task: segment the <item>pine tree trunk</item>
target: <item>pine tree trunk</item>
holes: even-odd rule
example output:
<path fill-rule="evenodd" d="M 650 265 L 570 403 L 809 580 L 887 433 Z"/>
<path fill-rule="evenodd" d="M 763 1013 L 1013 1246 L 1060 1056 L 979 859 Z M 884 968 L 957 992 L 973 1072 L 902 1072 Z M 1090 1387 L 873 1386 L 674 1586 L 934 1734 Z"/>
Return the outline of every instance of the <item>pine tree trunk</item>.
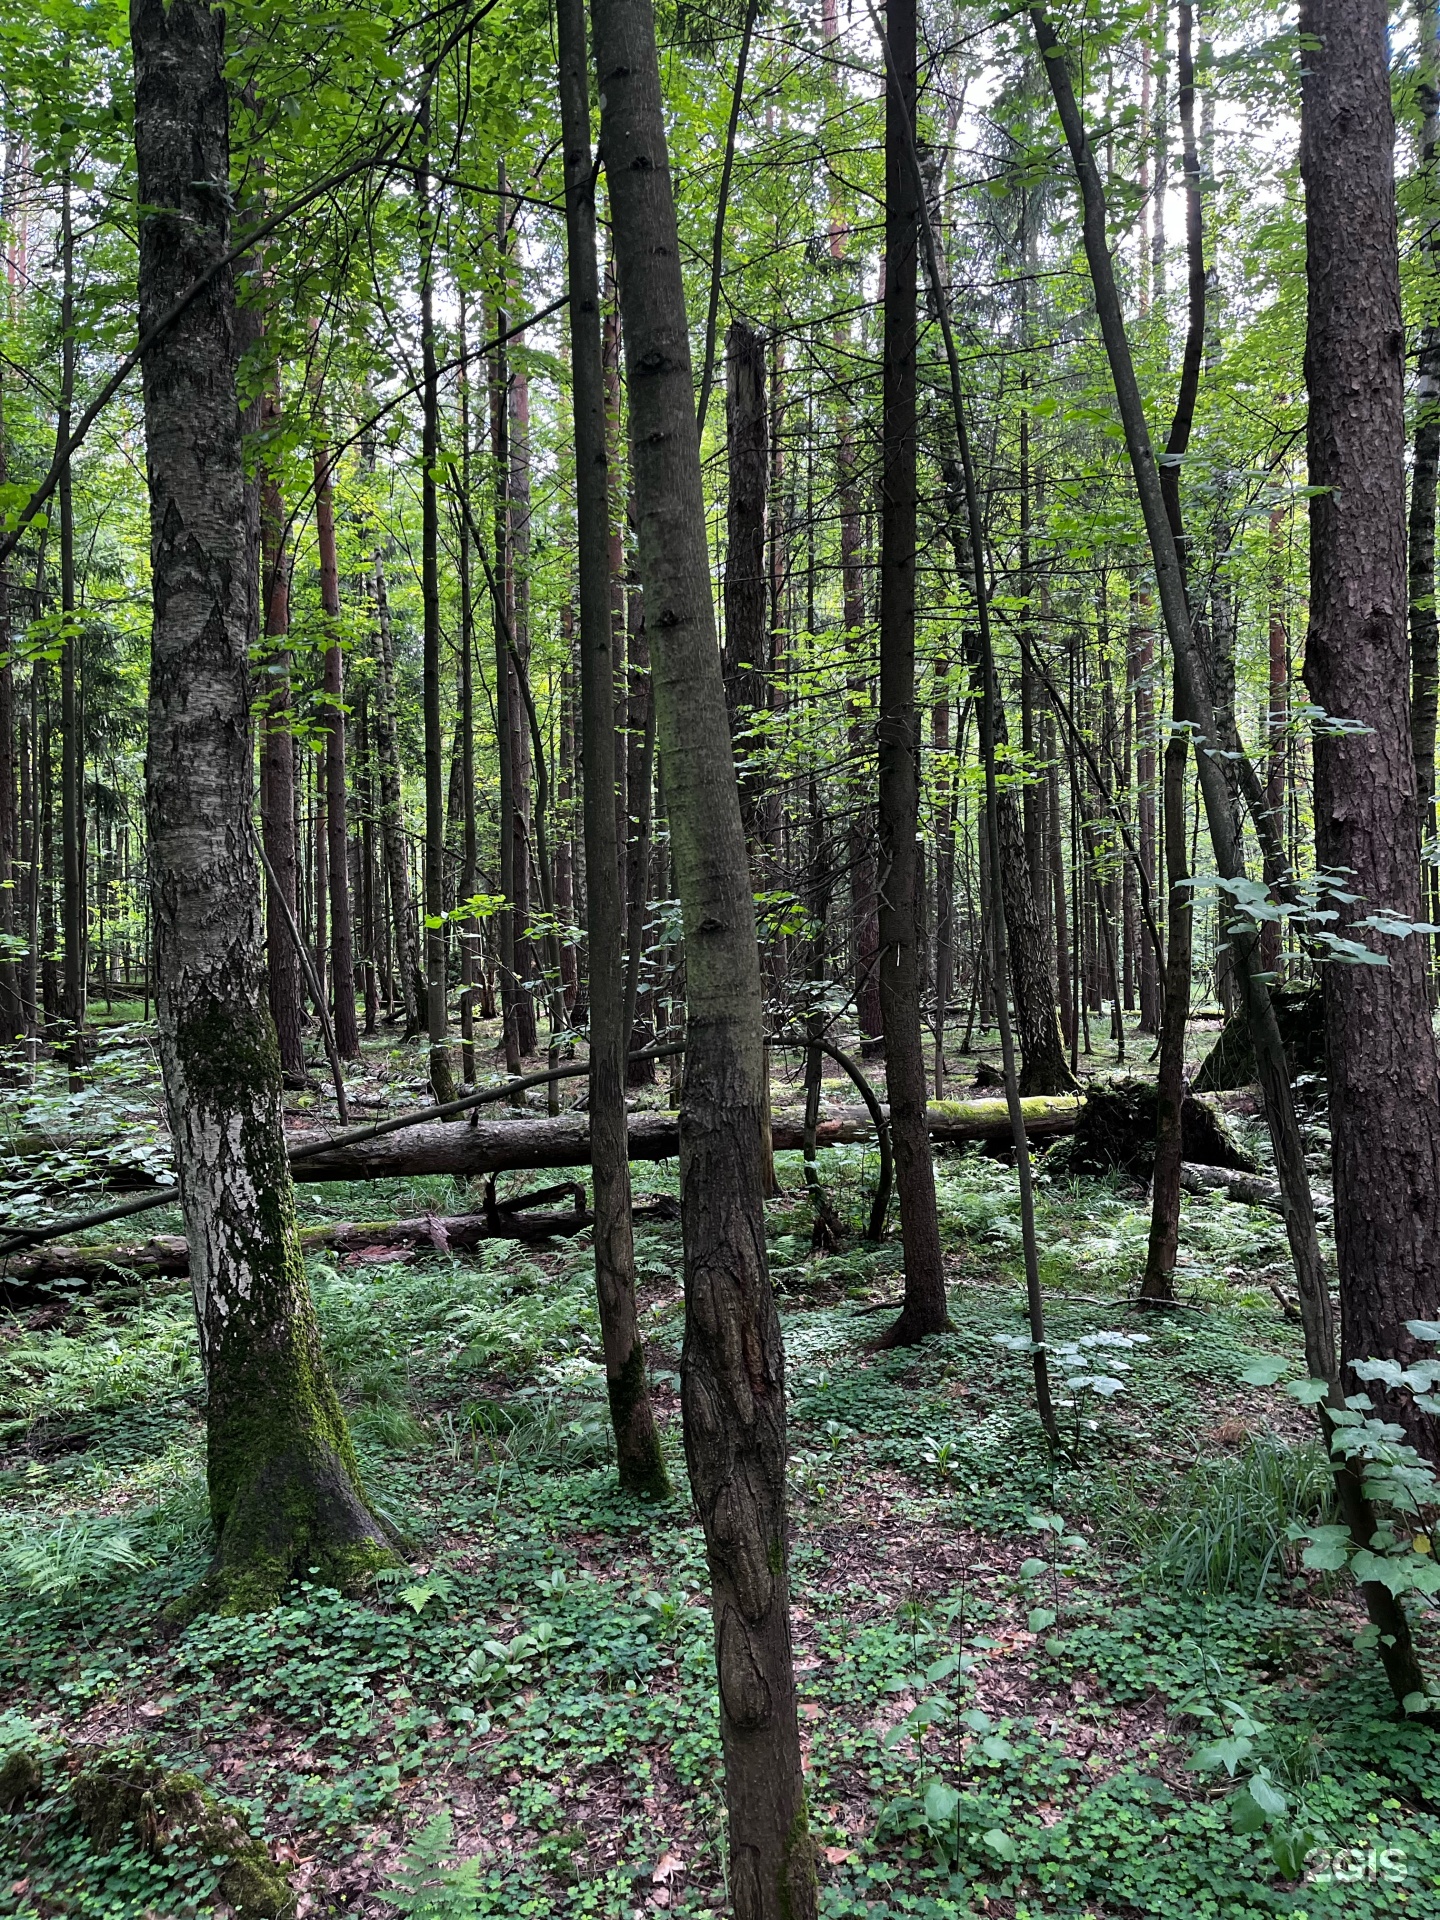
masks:
<path fill-rule="evenodd" d="M 1304 680 L 1314 703 L 1365 730 L 1317 733 L 1314 746 L 1316 841 L 1320 866 L 1343 873 L 1355 903 L 1339 902 L 1338 932 L 1382 909 L 1411 922 L 1423 917 L 1406 624 L 1404 366 L 1393 174 L 1393 139 L 1384 0 L 1302 0 L 1301 31 L 1317 36 L 1302 79 L 1302 173 L 1306 184 L 1308 441 L 1310 501 L 1310 617 Z M 1404 1322 L 1440 1318 L 1440 1091 L 1422 940 L 1356 934 L 1386 953 L 1386 966 L 1330 966 L 1324 983 L 1343 1361 L 1375 1357 L 1407 1361 L 1420 1351 Z M 1415 1409 L 1408 1393 L 1375 1395 L 1430 1460 L 1440 1459 L 1440 1421 Z"/>
<path fill-rule="evenodd" d="M 581 709 L 583 739 L 585 864 L 591 879 L 588 904 L 589 1012 L 589 1127 L 593 1155 L 596 1283 L 609 1397 L 621 1486 L 643 1497 L 666 1498 L 670 1489 L 646 1380 L 645 1358 L 637 1319 L 625 1085 L 624 1001 L 621 968 L 621 924 L 613 796 L 616 744 L 612 710 L 613 674 L 604 392 L 584 0 L 559 0 L 557 15 L 565 170 L 578 517 Z"/>
<path fill-rule="evenodd" d="M 143 359 L 154 591 L 147 775 L 160 1049 L 188 1238 L 207 1397 L 207 1471 L 218 1553 L 190 1606 L 238 1612 L 273 1603 L 297 1566 L 346 1587 L 393 1557 L 360 1492 L 356 1461 L 323 1360 L 296 1229 L 283 1130 L 278 1052 L 263 998 L 258 880 L 250 836 L 251 750 L 248 653 L 257 598 L 251 586 L 235 364 L 233 276 L 222 269 Z M 223 16 L 191 0 L 135 0 L 132 10 L 138 195 L 148 211 L 140 221 L 139 324 L 142 335 L 229 243 L 228 119 Z"/>
<path fill-rule="evenodd" d="M 887 83 L 884 338 L 884 392 L 880 580 L 879 847 L 879 977 L 891 1122 L 905 1268 L 905 1305 L 888 1337 L 894 1344 L 911 1344 L 946 1327 L 947 1309 L 931 1153 L 925 1125 L 926 1077 L 919 998 L 918 883 L 919 721 L 915 690 L 916 540 L 916 297 L 918 202 L 907 154 L 906 131 L 913 122 L 916 93 L 916 21 L 914 0 L 892 0 L 887 27 L 901 91 Z"/>
<path fill-rule="evenodd" d="M 766 1265 L 759 1138 L 765 1086 L 760 986 L 752 895 L 715 632 L 687 323 L 652 13 L 648 0 L 596 0 L 594 25 L 604 151 L 623 308 L 641 574 L 644 583 L 671 850 L 685 929 L 688 1026 L 680 1131 L 682 1212 L 687 1310 L 681 1375 L 687 1456 L 710 1567 L 730 1836 L 730 1890 L 737 1920 L 814 1920 L 817 1898 L 797 1725 L 789 1620 L 784 1355 Z"/>

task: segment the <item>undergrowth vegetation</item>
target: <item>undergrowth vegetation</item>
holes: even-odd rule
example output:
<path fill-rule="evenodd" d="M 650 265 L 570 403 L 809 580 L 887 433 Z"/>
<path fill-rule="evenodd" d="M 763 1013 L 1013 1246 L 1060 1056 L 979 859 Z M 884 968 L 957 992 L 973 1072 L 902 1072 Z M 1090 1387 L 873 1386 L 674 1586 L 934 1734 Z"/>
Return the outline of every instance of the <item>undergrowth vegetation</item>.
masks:
<path fill-rule="evenodd" d="M 113 1289 L 7 1321 L 1 1351 L 4 1522 L 0 1527 L 0 1912 L 17 1920 L 139 1920 L 265 1910 L 266 1892 L 237 1893 L 238 1852 L 202 1846 L 207 1820 L 266 1843 L 297 1916 L 720 1915 L 726 1887 L 714 1673 L 702 1543 L 687 1501 L 644 1510 L 616 1493 L 586 1240 L 379 1264 L 317 1258 L 310 1267 L 323 1334 L 374 1499 L 408 1544 L 408 1564 L 355 1599 L 302 1580 L 273 1614 L 198 1621 L 168 1640 L 157 1627 L 164 1606 L 196 1580 L 209 1554 L 199 1373 L 185 1283 Z M 973 1152 L 937 1163 L 955 1326 L 917 1351 L 873 1351 L 899 1283 L 897 1249 L 852 1238 L 839 1255 L 813 1256 L 798 1167 L 785 1164 L 768 1225 L 789 1365 L 796 1661 L 826 1916 L 1028 1917 L 1424 1914 L 1440 1900 L 1440 1736 L 1394 1719 L 1347 1585 L 1302 1563 L 1298 1537 L 1328 1519 L 1328 1480 L 1302 1409 L 1242 1382 L 1258 1352 L 1292 1358 L 1296 1342 L 1262 1276 L 1282 1254 L 1279 1222 L 1213 1199 L 1186 1200 L 1186 1306 L 1138 1324 L 1126 1307 L 1144 1250 L 1133 1191 L 1056 1176 L 1040 1185 L 1054 1340 L 1072 1349 L 1074 1461 L 1051 1462 L 1031 1412 L 1012 1174 Z M 643 1315 L 671 1472 L 681 1486 L 679 1228 L 647 1225 L 639 1240 Z M 103 1830 L 84 1809 L 96 1760 L 149 1788 L 153 1816 Z M 843 1215 L 862 1220 L 874 1164 L 857 1149 L 829 1156 L 826 1177 Z M 366 1197 L 371 1212 L 463 1207 L 467 1198 L 433 1181 Z M 355 1194 L 332 1188 L 304 1196 L 314 1217 L 355 1215 Z"/>

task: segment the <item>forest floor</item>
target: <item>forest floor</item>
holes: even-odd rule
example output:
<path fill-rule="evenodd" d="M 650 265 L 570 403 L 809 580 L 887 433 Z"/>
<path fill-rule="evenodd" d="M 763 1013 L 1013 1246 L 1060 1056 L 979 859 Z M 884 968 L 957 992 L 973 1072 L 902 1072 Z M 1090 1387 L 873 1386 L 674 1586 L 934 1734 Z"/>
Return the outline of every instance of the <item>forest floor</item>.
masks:
<path fill-rule="evenodd" d="M 1024 1332 L 1016 1183 L 1002 1159 L 970 1150 L 936 1160 L 955 1330 L 910 1353 L 872 1350 L 901 1282 L 894 1244 L 813 1256 L 798 1159 L 782 1155 L 767 1230 L 789 1361 L 795 1651 L 825 1916 L 1163 1917 L 1433 1913 L 1440 1909 L 1440 1735 L 1396 1721 L 1352 1598 L 1328 1575 L 1303 1571 L 1288 1530 L 1322 1513 L 1326 1476 L 1302 1408 L 1239 1377 L 1256 1354 L 1300 1352 L 1269 1285 L 1287 1272 L 1279 1216 L 1212 1197 L 1185 1198 L 1180 1311 L 1141 1320 L 1125 1304 L 1142 1263 L 1148 1212 L 1136 1187 L 1041 1174 L 1039 1221 L 1054 1340 L 1115 1336 L 1090 1347 L 1120 1391 L 1082 1390 L 1064 1412 L 1074 1461 L 1051 1462 L 1033 1413 Z M 311 1261 L 320 1318 L 374 1499 L 415 1544 L 413 1565 L 360 1599 L 301 1584 L 278 1612 L 159 1632 L 160 1609 L 197 1580 L 208 1554 L 199 1376 L 187 1282 L 114 1285 L 0 1315 L 0 1750 L 38 1756 L 42 1786 L 0 1817 L 0 1915 L 116 1920 L 221 1915 L 220 1858 L 182 1831 L 89 1839 L 68 1786 L 79 1754 L 141 1754 L 196 1775 L 247 1818 L 289 1873 L 299 1915 L 707 1915 L 726 1912 L 717 1723 L 702 1541 L 687 1499 L 648 1509 L 619 1498 L 613 1483 L 587 1239 L 531 1247 L 491 1242 L 475 1254 Z M 682 1328 L 678 1227 L 648 1225 L 637 1237 L 643 1315 L 671 1474 L 684 1487 L 677 1375 Z M 308 1221 L 464 1210 L 474 1198 L 437 1179 L 298 1190 Z M 145 1130 L 155 1095 L 143 1047 L 87 1094 L 58 1089 L 44 1119 Z M 863 1219 L 874 1155 L 843 1148 L 822 1161 L 843 1218 Z M 1237 1831 L 1237 1787 L 1258 1771 L 1273 1811 L 1257 1832 Z M 637 1190 L 674 1191 L 673 1167 L 636 1167 Z M 12 1167 L 11 1200 L 36 1171 Z"/>

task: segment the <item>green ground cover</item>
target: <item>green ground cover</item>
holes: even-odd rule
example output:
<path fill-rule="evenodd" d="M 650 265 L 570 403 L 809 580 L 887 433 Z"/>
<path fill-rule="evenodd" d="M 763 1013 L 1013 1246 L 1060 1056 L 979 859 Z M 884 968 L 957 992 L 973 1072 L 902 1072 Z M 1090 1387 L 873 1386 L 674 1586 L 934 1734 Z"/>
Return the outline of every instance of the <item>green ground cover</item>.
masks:
<path fill-rule="evenodd" d="M 359 1599 L 302 1584 L 274 1615 L 200 1622 L 167 1639 L 158 1619 L 207 1561 L 201 1390 L 186 1283 L 117 1284 L 7 1316 L 0 1336 L 0 1869 L 0 1915 L 107 1920 L 254 1912 L 206 1822 L 163 1815 L 161 1783 L 181 1772 L 286 1872 L 298 1915 L 717 1915 L 725 1911 L 725 1862 L 704 1553 L 688 1502 L 644 1510 L 613 1491 L 587 1240 L 532 1249 L 497 1242 L 476 1256 L 311 1265 L 325 1335 L 374 1496 L 412 1544 L 412 1565 Z M 1143 1257 L 1145 1206 L 1133 1188 L 1057 1178 L 1041 1185 L 1052 1337 L 1147 1336 L 1097 1347 L 1120 1391 L 1082 1391 L 1064 1412 L 1077 1463 L 1052 1466 L 1030 1409 L 1026 1358 L 1000 1342 L 1023 1328 L 1013 1173 L 971 1152 L 938 1162 L 955 1331 L 913 1353 L 871 1351 L 900 1283 L 893 1246 L 812 1257 L 799 1166 L 783 1160 L 768 1226 L 789 1364 L 796 1660 L 826 1916 L 1204 1916 L 1428 1914 L 1440 1900 L 1440 1735 L 1396 1722 L 1352 1598 L 1336 1577 L 1304 1570 L 1286 1528 L 1321 1515 L 1326 1481 L 1302 1408 L 1239 1379 L 1257 1353 L 1299 1351 L 1268 1283 L 1285 1273 L 1279 1218 L 1212 1198 L 1185 1200 L 1185 1310 L 1140 1322 L 1125 1303 Z M 671 1467 L 681 1485 L 679 1229 L 650 1225 L 639 1237 L 643 1310 Z M 467 1195 L 430 1181 L 301 1192 L 310 1219 L 465 1209 Z M 872 1162 L 857 1148 L 826 1158 L 842 1213 L 861 1219 Z M 107 1769 L 137 1783 L 125 1818 L 98 1825 L 84 1784 Z M 673 1172 L 637 1169 L 641 1184 L 667 1190 Z"/>

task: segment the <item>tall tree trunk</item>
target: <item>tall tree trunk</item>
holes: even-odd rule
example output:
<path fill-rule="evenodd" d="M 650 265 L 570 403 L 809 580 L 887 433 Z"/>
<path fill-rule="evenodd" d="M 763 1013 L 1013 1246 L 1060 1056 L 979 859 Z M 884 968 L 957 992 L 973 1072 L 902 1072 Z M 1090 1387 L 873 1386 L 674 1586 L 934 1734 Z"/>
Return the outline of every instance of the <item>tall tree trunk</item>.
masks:
<path fill-rule="evenodd" d="M 852 968 L 857 1021 L 862 1035 L 874 1041 L 882 1032 L 879 990 L 877 906 L 873 803 L 868 790 L 868 766 L 872 738 L 868 715 L 862 523 L 856 473 L 857 455 L 849 420 L 843 424 L 837 458 L 843 607 L 847 651 L 852 661 L 846 684 L 847 744 L 858 790 L 851 803 L 848 843 Z"/>
<path fill-rule="evenodd" d="M 1274 838 L 1283 846 L 1285 833 L 1289 739 L 1289 639 L 1286 612 L 1284 531 L 1288 514 L 1282 506 L 1271 511 L 1269 526 L 1270 552 L 1268 630 L 1268 703 L 1266 732 L 1268 752 L 1266 796 Z M 1261 963 L 1267 974 L 1278 977 L 1281 960 L 1281 927 L 1278 919 L 1268 919 L 1261 928 Z M 1264 877 L 1268 887 L 1275 889 L 1285 876 L 1268 852 L 1264 862 Z"/>
<path fill-rule="evenodd" d="M 84 1058 L 81 1034 L 85 1011 L 85 874 L 82 847 L 83 823 L 83 773 L 77 679 L 80 630 L 75 616 L 76 596 L 72 471 L 68 458 L 62 469 L 58 488 L 62 625 L 61 678 L 61 864 L 63 967 L 61 1011 L 73 1064 L 79 1066 Z M 68 167 L 62 182 L 61 248 L 62 252 L 62 376 L 57 438 L 61 447 L 69 440 L 75 373 L 74 290 L 74 236 L 71 209 L 71 185 Z"/>
<path fill-rule="evenodd" d="M 918 986 L 916 845 L 919 790 L 919 726 L 915 687 L 916 537 L 916 294 L 918 199 L 907 155 L 907 128 L 913 124 L 916 96 L 916 18 L 914 0 L 892 0 L 887 29 L 900 86 L 887 80 L 886 100 L 883 463 L 880 572 L 879 861 L 879 975 L 889 1100 L 905 1268 L 905 1304 L 888 1340 L 909 1345 L 946 1327 L 947 1309 L 931 1153 L 925 1121 L 926 1077 Z"/>
<path fill-rule="evenodd" d="M 22 1038 L 26 1022 L 19 968 L 14 945 L 21 935 L 19 855 L 19 818 L 16 811 L 17 743 L 17 714 L 10 608 L 10 566 L 8 558 L 0 562 L 0 1047 Z M 8 480 L 8 447 L 5 434 L 3 385 L 0 381 L 0 488 Z M 0 190 L 0 203 L 11 186 L 7 169 L 5 190 Z"/>
<path fill-rule="evenodd" d="M 464 364 L 459 376 L 460 510 L 458 515 L 459 577 L 461 611 L 459 715 L 462 844 L 459 895 L 463 903 L 475 898 L 479 887 L 474 714 L 474 676 L 475 634 L 470 515 L 471 463 L 470 379 L 468 365 L 468 311 L 463 288 L 460 295 L 460 350 Z M 474 1036 L 474 1000 L 480 960 L 479 921 L 467 910 L 460 919 L 461 981 L 462 1081 L 472 1085 L 477 1078 Z"/>
<path fill-rule="evenodd" d="M 670 1489 L 646 1381 L 645 1360 L 637 1319 L 625 1085 L 624 999 L 621 970 L 621 923 L 613 798 L 616 746 L 612 704 L 613 670 L 605 412 L 584 0 L 560 0 L 557 12 L 570 297 L 570 330 L 576 447 L 584 832 L 588 875 L 589 1035 L 589 1121 L 593 1160 L 596 1283 L 609 1397 L 621 1486 L 644 1497 L 666 1498 Z"/>
<path fill-rule="evenodd" d="M 353 917 L 349 873 L 343 654 L 338 625 L 341 612 L 334 514 L 331 458 L 323 437 L 314 452 L 315 509 L 322 607 L 326 625 L 322 685 L 326 733 L 324 763 L 330 926 L 330 983 L 336 1046 L 342 1059 L 358 1060 L 360 1051 L 355 999 Z"/>
<path fill-rule="evenodd" d="M 1393 139 L 1384 0 L 1302 0 L 1301 29 L 1316 38 L 1303 72 L 1301 158 L 1306 189 L 1308 449 L 1310 500 L 1310 617 L 1304 680 L 1314 703 L 1364 730 L 1317 732 L 1314 747 L 1316 846 L 1321 867 L 1347 875 L 1336 931 L 1383 909 L 1409 922 L 1423 918 L 1406 625 L 1403 345 L 1393 174 Z M 1383 939 L 1353 931 L 1385 952 L 1385 966 L 1330 966 L 1324 986 L 1343 1362 L 1372 1357 L 1407 1361 L 1420 1351 L 1405 1321 L 1440 1319 L 1440 1090 L 1422 940 Z M 1440 1420 L 1415 1408 L 1409 1394 L 1371 1391 L 1431 1461 L 1440 1459 Z"/>
<path fill-rule="evenodd" d="M 627 736 L 627 805 L 625 975 L 624 1033 L 628 1086 L 651 1085 L 655 1080 L 654 1060 L 629 1060 L 628 1055 L 653 1043 L 654 1035 L 649 1020 L 648 993 L 642 993 L 645 925 L 650 906 L 653 841 L 653 775 L 655 728 L 649 637 L 643 619 L 629 637 Z"/>
<path fill-rule="evenodd" d="M 1154 635 L 1150 594 L 1140 581 L 1132 578 L 1133 686 L 1135 751 L 1136 816 L 1138 855 L 1150 898 L 1154 898 L 1157 877 L 1155 787 L 1156 761 L 1154 697 Z M 1161 1014 L 1159 969 L 1152 940 L 1140 939 L 1139 968 L 1140 1032 L 1149 1034 L 1160 1030 Z"/>
<path fill-rule="evenodd" d="M 372 565 L 378 640 L 375 715 L 382 847 L 387 878 L 396 958 L 407 1038 L 419 1033 L 423 1025 L 418 990 L 419 970 L 402 799 L 401 771 L 395 727 L 395 677 L 393 633 L 382 553 L 377 548 Z"/>
<path fill-rule="evenodd" d="M 1156 1147 L 1147 1260 L 1140 1291 L 1143 1300 L 1173 1300 L 1180 1217 L 1185 1045 L 1190 1005 L 1193 950 L 1193 906 L 1187 881 L 1185 802 L 1186 735 L 1175 730 L 1165 749 L 1162 804 L 1168 888 L 1165 994 L 1157 1088 Z M 1201 369 L 1207 313 L 1203 212 L 1199 158 L 1195 137 L 1191 7 L 1181 1 L 1177 42 L 1178 109 L 1181 123 L 1186 207 L 1187 265 L 1187 329 L 1175 409 L 1160 476 L 1164 505 L 1187 595 L 1189 591 L 1189 562 L 1181 495 L 1181 473 L 1190 442 Z M 1172 695 L 1172 721 L 1196 721 L 1187 704 L 1183 675 L 1176 665 Z M 1226 793 L 1233 823 L 1232 794 L 1227 780 Z"/>
<path fill-rule="evenodd" d="M 516 971 L 524 985 L 517 999 L 518 1040 L 522 1058 L 538 1051 L 536 1004 L 533 982 L 541 973 L 536 942 L 529 933 L 532 916 L 532 865 L 538 858 L 534 818 L 534 782 L 536 774 L 531 736 L 519 683 L 530 666 L 529 598 L 530 538 L 530 434 L 528 380 L 523 368 L 515 368 L 508 381 L 508 448 L 506 610 L 515 654 L 509 659 L 512 778 L 514 793 L 512 828 L 514 836 L 514 907 Z"/>
<path fill-rule="evenodd" d="M 561 608 L 560 628 L 566 654 L 560 682 L 560 716 L 557 749 L 557 804 L 559 828 L 555 859 L 556 910 L 564 933 L 561 954 L 562 990 L 566 1013 L 572 1020 L 576 1012 L 579 992 L 578 949 L 570 930 L 575 924 L 576 901 L 574 815 L 576 769 L 574 660 L 575 638 L 573 606 L 567 601 Z"/>
<path fill-rule="evenodd" d="M 154 590 L 147 775 L 160 1049 L 185 1218 L 207 1394 L 208 1482 L 219 1551 L 190 1606 L 240 1612 L 273 1603 L 297 1566 L 348 1587 L 393 1557 L 364 1500 L 342 1413 L 325 1370 L 297 1234 L 282 1122 L 278 1052 L 262 994 L 258 879 L 250 830 L 251 746 L 247 660 L 255 611 L 234 361 L 235 315 L 232 272 L 215 264 L 229 246 L 228 112 L 222 15 L 192 0 L 134 0 L 135 134 L 140 204 L 139 325 L 142 337 L 203 271 L 213 276 L 143 359 Z"/>
<path fill-rule="evenodd" d="M 933 703 L 931 743 L 936 771 L 934 778 L 936 815 L 935 1018 L 934 1087 L 936 1100 L 944 1097 L 945 1056 L 944 1043 L 946 1020 L 954 983 L 954 894 L 956 774 L 951 758 L 949 660 L 942 653 L 934 661 L 935 698 Z M 822 861 L 818 870 L 824 877 L 824 898 L 828 909 L 830 883 L 828 862 Z M 824 848 L 812 826 L 812 844 Z M 963 737 L 963 718 L 959 731 Z"/>
<path fill-rule="evenodd" d="M 1063 831 L 1060 789 L 1060 772 L 1053 715 L 1047 713 L 1045 723 L 1046 786 L 1049 821 L 1048 842 L 1050 866 L 1049 879 L 1055 935 L 1056 971 L 1058 987 L 1058 1013 L 1063 1037 L 1073 1056 L 1076 1034 L 1076 1011 L 1073 985 L 1070 934 L 1065 875 L 1065 837 Z"/>
<path fill-rule="evenodd" d="M 445 835 L 441 679 L 441 637 L 436 469 L 439 455 L 439 399 L 433 308 L 435 230 L 429 190 L 429 95 L 422 106 L 422 154 L 415 181 L 421 260 L 420 296 L 423 375 L 422 498 L 423 704 L 424 722 L 425 818 L 424 892 L 426 1007 L 430 1083 L 438 1105 L 453 1099 L 455 1082 L 448 1038 L 448 974 L 444 918 Z"/>
<path fill-rule="evenodd" d="M 818 1899 L 798 1736 L 789 1617 L 784 1356 L 766 1260 L 761 1183 L 761 1128 L 765 1082 L 760 985 L 752 894 L 714 625 L 689 340 L 650 0 L 595 0 L 594 23 L 604 149 L 623 309 L 640 560 L 653 653 L 653 678 L 672 858 L 686 936 L 687 1049 L 680 1125 L 682 1214 L 687 1310 L 681 1374 L 687 1456 L 711 1574 L 730 1845 L 730 1890 L 737 1920 L 813 1920 Z"/>
<path fill-rule="evenodd" d="M 724 575 L 724 630 L 722 658 L 727 704 L 737 755 L 742 758 L 754 752 L 753 729 L 766 698 L 767 629 L 770 625 L 766 554 L 766 513 L 768 474 L 765 345 L 760 331 L 737 319 L 726 335 L 726 415 L 728 472 L 727 539 Z M 764 827 L 756 809 L 764 799 L 752 772 L 741 774 L 741 801 L 747 836 L 753 845 Z"/>
<path fill-rule="evenodd" d="M 996 805 L 1001 891 L 1006 919 L 1006 944 L 1010 990 L 1013 996 L 1022 1057 L 1020 1092 L 1025 1096 L 1072 1091 L 1077 1083 L 1066 1058 L 1045 926 L 1031 883 L 1030 850 L 1026 846 L 1024 819 L 1012 785 L 1007 783 L 997 790 Z M 963 491 L 958 463 L 951 459 L 944 465 L 947 514 L 958 580 L 967 581 L 973 564 L 963 530 Z M 993 722 L 1001 773 L 1011 772 L 1008 724 L 1003 703 L 997 699 Z M 966 642 L 976 696 L 981 694 L 983 670 L 978 638 L 972 633 Z"/>
<path fill-rule="evenodd" d="M 276 469 L 267 463 L 261 473 L 261 589 L 266 639 L 260 749 L 260 803 L 262 842 L 273 879 L 266 889 L 266 962 L 268 999 L 278 1038 L 282 1075 L 287 1086 L 304 1086 L 306 1078 L 303 1032 L 303 988 L 300 956 L 290 927 L 299 925 L 298 858 L 294 826 L 295 798 L 295 744 L 290 724 L 292 656 L 288 644 L 290 620 L 290 558 L 286 543 L 286 517 Z M 262 397 L 262 426 L 278 426 L 279 397 L 273 389 Z"/>
<path fill-rule="evenodd" d="M 1168 893 L 1165 993 L 1157 1083 L 1156 1140 L 1147 1259 L 1139 1290 L 1142 1301 L 1173 1301 L 1179 1237 L 1185 1049 L 1191 992 L 1193 907 L 1189 882 L 1185 812 L 1185 781 L 1188 751 L 1186 734 L 1175 730 L 1167 742 L 1164 758 L 1162 802 Z"/>
<path fill-rule="evenodd" d="M 1415 396 L 1416 414 L 1408 541 L 1411 670 L 1411 733 L 1416 773 L 1418 827 L 1423 841 L 1436 832 L 1435 779 L 1437 695 L 1440 691 L 1440 619 L 1437 615 L 1435 561 L 1437 472 L 1440 468 L 1440 319 L 1434 308 L 1440 293 L 1440 0 L 1417 0 L 1416 10 L 1421 49 L 1419 94 L 1424 116 L 1421 139 L 1421 171 L 1425 194 L 1421 249 L 1427 271 L 1427 318 L 1421 328 Z M 1434 920 L 1438 893 L 1434 868 L 1424 867 L 1425 918 Z"/>
<path fill-rule="evenodd" d="M 494 524 L 496 587 L 492 596 L 495 663 L 495 714 L 498 778 L 498 875 L 501 903 L 496 917 L 503 1046 L 508 1074 L 519 1075 L 523 1064 L 521 990 L 519 985 L 516 899 L 516 839 L 524 859 L 524 836 L 517 836 L 514 741 L 514 710 L 519 700 L 505 634 L 511 610 L 509 489 L 512 481 L 509 453 L 508 360 L 503 339 L 508 319 L 504 305 L 498 303 L 493 316 L 497 343 L 491 360 L 489 393 L 491 445 L 495 490 Z M 505 205 L 502 193 L 497 210 L 497 247 L 503 250 L 506 234 Z"/>

